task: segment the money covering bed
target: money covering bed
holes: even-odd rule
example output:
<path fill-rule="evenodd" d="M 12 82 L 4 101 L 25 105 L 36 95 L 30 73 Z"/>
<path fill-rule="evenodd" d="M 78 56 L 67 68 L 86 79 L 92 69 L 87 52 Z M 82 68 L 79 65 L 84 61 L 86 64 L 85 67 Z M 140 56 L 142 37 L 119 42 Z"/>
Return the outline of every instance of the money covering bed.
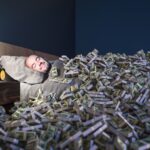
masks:
<path fill-rule="evenodd" d="M 108 53 L 104 55 L 99 55 L 97 50 L 93 50 L 85 56 L 79 55 L 72 59 L 70 59 L 66 56 L 62 56 L 60 59 L 64 62 L 65 74 L 66 80 L 71 80 L 73 78 L 77 78 L 82 81 L 80 86 L 76 84 L 65 90 L 57 101 L 52 95 L 47 99 L 44 99 L 40 91 L 36 98 L 31 99 L 28 101 L 16 102 L 14 107 L 11 110 L 11 115 L 6 115 L 4 108 L 1 107 L 1 116 L 0 144 L 2 148 L 19 149 L 80 149 L 119 149 L 142 149 L 142 150 L 150 148 L 150 135 L 149 137 L 150 129 L 150 83 L 150 52 L 144 53 L 143 50 L 137 52 L 135 55 L 117 54 Z"/>

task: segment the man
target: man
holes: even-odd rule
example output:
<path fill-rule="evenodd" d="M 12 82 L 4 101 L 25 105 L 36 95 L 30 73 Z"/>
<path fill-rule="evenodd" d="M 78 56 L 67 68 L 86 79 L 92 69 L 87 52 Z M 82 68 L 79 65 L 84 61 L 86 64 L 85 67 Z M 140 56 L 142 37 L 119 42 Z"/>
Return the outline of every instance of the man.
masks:
<path fill-rule="evenodd" d="M 64 82 L 64 69 L 63 62 L 59 60 L 56 60 L 52 62 L 48 62 L 44 59 L 43 58 L 36 55 L 30 55 L 30 56 L 26 58 L 25 63 L 26 67 L 27 67 L 35 71 L 41 72 L 47 75 L 47 77 L 44 81 L 43 83 L 39 84 L 32 85 L 29 91 L 29 97 L 34 97 L 38 94 L 39 88 L 43 93 L 43 94 L 45 97 L 51 94 L 55 95 L 55 96 L 58 100 L 60 96 L 63 91 L 70 86 L 70 83 L 68 83 Z"/>

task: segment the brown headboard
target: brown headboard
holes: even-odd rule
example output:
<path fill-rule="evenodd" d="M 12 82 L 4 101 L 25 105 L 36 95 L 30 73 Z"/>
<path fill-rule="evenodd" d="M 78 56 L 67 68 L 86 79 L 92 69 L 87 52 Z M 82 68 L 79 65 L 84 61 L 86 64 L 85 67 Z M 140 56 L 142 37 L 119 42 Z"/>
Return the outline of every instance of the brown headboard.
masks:
<path fill-rule="evenodd" d="M 4 55 L 17 56 L 28 56 L 32 54 L 35 54 L 44 58 L 48 60 L 53 60 L 58 59 L 58 56 L 49 54 L 44 52 L 36 51 L 38 50 L 33 50 L 19 46 L 18 46 L 11 44 L 3 42 L 0 42 L 0 56 Z"/>

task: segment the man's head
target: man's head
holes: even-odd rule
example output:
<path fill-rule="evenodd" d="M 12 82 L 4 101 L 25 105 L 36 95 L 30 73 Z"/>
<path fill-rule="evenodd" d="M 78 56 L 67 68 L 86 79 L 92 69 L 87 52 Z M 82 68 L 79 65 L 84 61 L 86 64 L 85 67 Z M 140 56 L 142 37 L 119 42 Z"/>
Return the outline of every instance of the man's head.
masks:
<path fill-rule="evenodd" d="M 33 70 L 45 73 L 48 69 L 49 66 L 47 61 L 41 57 L 40 57 L 36 55 L 30 55 L 30 56 L 26 58 L 25 65 L 29 68 Z"/>

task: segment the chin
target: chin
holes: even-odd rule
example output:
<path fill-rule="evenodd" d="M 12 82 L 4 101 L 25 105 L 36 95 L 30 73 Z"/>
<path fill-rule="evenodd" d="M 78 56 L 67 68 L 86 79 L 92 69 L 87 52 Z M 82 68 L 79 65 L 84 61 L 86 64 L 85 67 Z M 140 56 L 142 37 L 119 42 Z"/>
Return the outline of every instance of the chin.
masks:
<path fill-rule="evenodd" d="M 44 70 L 41 71 L 44 73 L 46 73 L 48 69 L 47 68 Z"/>

